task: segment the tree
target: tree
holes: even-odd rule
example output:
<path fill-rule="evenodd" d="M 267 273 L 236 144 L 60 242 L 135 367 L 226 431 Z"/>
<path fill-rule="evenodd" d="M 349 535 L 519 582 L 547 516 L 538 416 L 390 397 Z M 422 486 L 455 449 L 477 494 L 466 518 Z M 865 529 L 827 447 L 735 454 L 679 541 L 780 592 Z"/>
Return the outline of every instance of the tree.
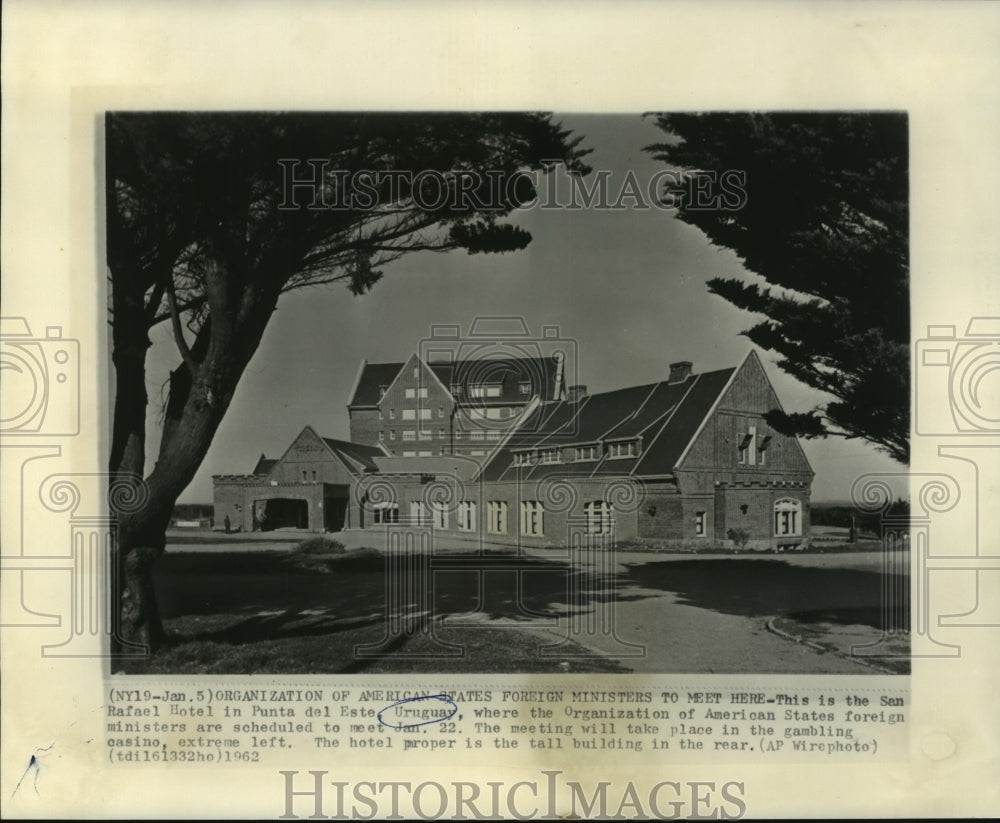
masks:
<path fill-rule="evenodd" d="M 905 465 L 909 456 L 908 144 L 906 115 L 893 113 L 655 114 L 655 122 L 671 139 L 645 148 L 655 157 L 685 171 L 670 182 L 664 196 L 678 207 L 678 218 L 702 230 L 713 244 L 733 250 L 748 271 L 761 277 L 767 285 L 730 278 L 709 279 L 709 290 L 742 309 L 765 316 L 743 333 L 757 345 L 780 355 L 778 366 L 805 384 L 833 396 L 832 401 L 805 412 L 787 414 L 775 409 L 766 418 L 780 432 L 810 438 L 833 436 L 864 439 Z M 720 198 L 710 197 L 713 185 Z"/>
<path fill-rule="evenodd" d="M 110 316 L 116 386 L 110 467 L 114 483 L 130 483 L 146 502 L 138 511 L 120 511 L 116 539 L 120 641 L 157 648 L 164 638 L 152 583 L 152 568 L 165 546 L 165 533 L 175 501 L 196 473 L 282 293 L 309 286 L 342 282 L 354 294 L 363 294 L 380 279 L 384 265 L 413 251 L 505 252 L 526 247 L 531 235 L 502 219 L 536 196 L 531 176 L 561 160 L 570 171 L 587 173 L 578 141 L 546 115 L 531 113 L 432 114 L 198 113 L 111 113 L 105 118 L 107 257 L 111 286 Z M 159 449 L 154 468 L 146 473 L 145 434 L 147 404 L 145 364 L 152 326 L 171 323 L 179 364 L 170 374 Z"/>

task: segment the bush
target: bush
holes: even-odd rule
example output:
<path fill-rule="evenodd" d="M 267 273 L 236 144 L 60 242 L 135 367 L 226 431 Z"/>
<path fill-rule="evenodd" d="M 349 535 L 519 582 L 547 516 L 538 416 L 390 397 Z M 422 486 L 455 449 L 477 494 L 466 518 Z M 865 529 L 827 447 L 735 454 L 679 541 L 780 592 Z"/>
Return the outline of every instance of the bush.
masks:
<path fill-rule="evenodd" d="M 739 550 L 745 548 L 750 538 L 750 533 L 743 529 L 730 528 L 727 532 L 727 536 L 733 543 L 735 548 Z"/>
<path fill-rule="evenodd" d="M 324 537 L 317 536 L 308 539 L 298 544 L 295 549 L 296 553 L 314 555 L 342 554 L 346 551 L 345 547 L 341 542 Z"/>

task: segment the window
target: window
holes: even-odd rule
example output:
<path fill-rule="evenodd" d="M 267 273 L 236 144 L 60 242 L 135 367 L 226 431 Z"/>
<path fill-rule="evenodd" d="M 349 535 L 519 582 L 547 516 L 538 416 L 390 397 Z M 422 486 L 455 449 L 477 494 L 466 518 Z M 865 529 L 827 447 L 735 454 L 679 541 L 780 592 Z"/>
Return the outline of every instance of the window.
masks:
<path fill-rule="evenodd" d="M 440 440 L 445 438 L 445 429 L 441 428 L 440 427 L 437 431 L 437 436 Z"/>
<path fill-rule="evenodd" d="M 520 513 L 520 530 L 523 535 L 530 536 L 543 536 L 543 517 L 544 513 L 542 503 L 538 501 L 522 501 Z"/>
<path fill-rule="evenodd" d="M 416 413 L 414 409 L 404 409 L 402 412 L 402 419 L 405 421 L 412 421 L 416 419 Z"/>
<path fill-rule="evenodd" d="M 415 441 L 416 439 L 416 431 L 402 431 L 402 438 L 404 442 Z"/>
<path fill-rule="evenodd" d="M 462 386 L 460 384 L 456 384 L 452 383 L 450 387 L 451 394 L 455 397 L 459 397 L 462 396 L 463 392 Z"/>
<path fill-rule="evenodd" d="M 432 456 L 432 452 L 429 450 L 422 450 L 418 452 L 418 456 L 421 457 L 428 457 Z"/>
<path fill-rule="evenodd" d="M 473 457 L 481 456 L 485 456 L 485 451 L 481 449 L 477 450 L 474 449 L 469 452 L 470 456 L 475 456 Z"/>
<path fill-rule="evenodd" d="M 635 456 L 636 450 L 634 441 L 621 442 L 609 444 L 609 457 L 614 458 L 625 458 Z"/>
<path fill-rule="evenodd" d="M 507 534 L 508 504 L 503 501 L 490 501 L 488 504 L 488 532 L 496 534 Z"/>
<path fill-rule="evenodd" d="M 559 449 L 543 449 L 539 451 L 539 459 L 541 463 L 546 464 L 556 463 L 560 462 L 559 457 Z"/>
<path fill-rule="evenodd" d="M 758 462 L 761 466 L 766 465 L 767 450 L 773 438 L 769 435 L 762 438 L 758 447 Z"/>
<path fill-rule="evenodd" d="M 695 515 L 695 535 L 699 537 L 706 537 L 706 511 L 697 511 Z"/>
<path fill-rule="evenodd" d="M 586 533 L 597 535 L 606 535 L 612 533 L 613 521 L 613 510 L 610 504 L 602 500 L 590 502 L 585 505 Z"/>
<path fill-rule="evenodd" d="M 530 393 L 531 385 L 529 381 L 521 381 L 518 386 L 520 395 L 525 396 Z"/>
<path fill-rule="evenodd" d="M 448 529 L 448 510 L 447 505 L 443 502 L 439 501 L 432 504 L 433 520 L 433 526 L 437 529 Z"/>
<path fill-rule="evenodd" d="M 590 445 L 592 446 L 577 447 L 575 451 L 575 459 L 579 461 L 589 461 L 598 459 L 598 445 Z"/>
<path fill-rule="evenodd" d="M 484 397 L 491 398 L 497 398 L 501 396 L 502 385 L 498 384 L 476 384 L 469 387 L 469 397 L 480 398 Z"/>
<path fill-rule="evenodd" d="M 416 526 L 426 525 L 426 513 L 424 504 L 420 501 L 411 501 L 409 506 L 410 512 L 410 521 L 412 525 L 418 525 Z"/>
<path fill-rule="evenodd" d="M 490 408 L 486 410 L 486 415 L 487 419 L 496 420 L 501 419 L 502 415 L 503 409 L 499 408 Z"/>
<path fill-rule="evenodd" d="M 415 380 L 419 380 L 420 370 L 418 365 L 413 367 L 413 379 Z"/>
<path fill-rule="evenodd" d="M 777 500 L 774 507 L 774 533 L 778 536 L 801 536 L 801 512 L 802 506 L 799 500 L 788 498 Z"/>
<path fill-rule="evenodd" d="M 389 416 L 390 420 L 396 419 L 395 418 L 395 410 L 390 408 L 389 412 Z"/>
<path fill-rule="evenodd" d="M 419 420 L 431 420 L 431 409 L 427 408 L 421 408 L 419 411 Z"/>
<path fill-rule="evenodd" d="M 380 503 L 375 505 L 374 510 L 374 520 L 375 524 L 387 524 L 399 522 L 399 513 L 398 504 L 394 503 Z"/>
<path fill-rule="evenodd" d="M 385 441 L 385 432 L 383 431 L 379 431 L 378 435 L 378 439 L 381 443 Z"/>
<path fill-rule="evenodd" d="M 497 441 L 501 439 L 501 431 L 497 430 L 488 430 L 486 433 L 486 439 L 489 440 Z"/>
<path fill-rule="evenodd" d="M 381 422 L 384 418 L 384 416 L 382 410 L 380 409 L 378 412 L 378 418 Z"/>
<path fill-rule="evenodd" d="M 432 432 L 423 430 L 419 432 L 419 439 L 422 441 L 428 441 L 432 439 Z"/>
<path fill-rule="evenodd" d="M 312 469 L 311 473 L 311 477 L 313 482 L 317 482 L 317 471 Z"/>
<path fill-rule="evenodd" d="M 486 410 L 481 408 L 474 408 L 469 410 L 469 415 L 472 420 L 483 420 L 487 418 Z"/>
<path fill-rule="evenodd" d="M 485 436 L 482 430 L 477 429 L 470 432 L 470 439 L 476 441 L 480 441 L 484 440 Z"/>
<path fill-rule="evenodd" d="M 302 470 L 302 482 L 306 482 L 307 480 L 307 474 L 306 470 Z"/>
<path fill-rule="evenodd" d="M 476 505 L 474 501 L 461 501 L 458 506 L 458 529 L 462 531 L 474 531 L 476 520 Z"/>
<path fill-rule="evenodd" d="M 406 388 L 404 393 L 406 399 L 415 399 L 415 388 Z"/>
<path fill-rule="evenodd" d="M 402 452 L 402 456 L 405 458 L 409 458 L 414 457 L 416 456 L 416 452 L 411 450 L 407 450 Z"/>
<path fill-rule="evenodd" d="M 758 454 L 756 440 L 756 426 L 749 426 L 748 432 L 740 435 L 738 463 L 742 465 L 756 465 Z"/>
<path fill-rule="evenodd" d="M 437 415 L 438 419 L 443 419 L 444 415 L 444 412 L 443 407 L 438 407 L 437 411 Z"/>
<path fill-rule="evenodd" d="M 387 390 L 387 385 L 381 385 L 379 388 L 379 393 L 380 399 L 384 396 Z"/>
<path fill-rule="evenodd" d="M 396 432 L 392 429 L 389 433 L 389 437 L 390 441 L 394 441 L 396 438 Z"/>

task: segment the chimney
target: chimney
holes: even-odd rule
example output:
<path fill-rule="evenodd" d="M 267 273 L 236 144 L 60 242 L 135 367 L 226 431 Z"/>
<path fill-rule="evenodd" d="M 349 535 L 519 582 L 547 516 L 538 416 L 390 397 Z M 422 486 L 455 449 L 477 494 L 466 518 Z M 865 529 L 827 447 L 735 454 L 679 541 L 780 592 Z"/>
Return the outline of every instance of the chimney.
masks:
<path fill-rule="evenodd" d="M 567 402 L 574 403 L 579 401 L 586 397 L 587 393 L 587 386 L 578 384 L 576 385 L 572 385 L 568 387 Z"/>
<path fill-rule="evenodd" d="M 681 361 L 670 364 L 670 371 L 668 381 L 669 384 L 680 383 L 684 382 L 687 378 L 691 376 L 693 363 L 690 361 Z"/>

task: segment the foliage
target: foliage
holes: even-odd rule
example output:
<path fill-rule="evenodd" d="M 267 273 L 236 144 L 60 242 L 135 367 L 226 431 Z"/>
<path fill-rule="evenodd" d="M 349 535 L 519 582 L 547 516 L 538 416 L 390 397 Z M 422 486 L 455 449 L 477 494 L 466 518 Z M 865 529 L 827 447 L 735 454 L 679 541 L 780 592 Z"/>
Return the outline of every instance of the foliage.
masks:
<path fill-rule="evenodd" d="M 908 139 L 906 115 L 893 113 L 656 114 L 655 122 L 671 139 L 647 148 L 656 158 L 687 172 L 664 192 L 678 207 L 678 218 L 702 230 L 713 244 L 733 250 L 748 272 L 758 275 L 765 283 L 719 278 L 709 280 L 709 290 L 736 306 L 764 317 L 743 333 L 758 346 L 779 354 L 778 366 L 805 384 L 833 396 L 834 400 L 804 413 L 771 412 L 767 420 L 781 432 L 812 438 L 832 435 L 864 439 L 905 465 L 909 454 Z M 741 181 L 745 197 L 727 198 L 705 209 L 704 198 L 692 197 L 692 180 L 709 173 L 722 176 L 728 171 Z"/>
<path fill-rule="evenodd" d="M 741 549 L 745 547 L 751 536 L 747 530 L 740 528 L 729 528 L 727 532 L 727 538 L 732 541 L 734 545 L 737 549 Z"/>
<path fill-rule="evenodd" d="M 462 249 L 477 253 L 514 251 L 527 245 L 531 235 L 503 219 L 536 196 L 526 171 L 543 173 L 559 160 L 572 172 L 587 172 L 578 143 L 547 115 L 532 113 L 367 114 L 119 112 L 105 117 L 107 234 L 115 392 L 110 468 L 116 479 L 145 484 L 142 510 L 119 513 L 118 547 L 122 635 L 153 648 L 163 638 L 152 583 L 152 565 L 163 551 L 165 530 L 175 501 L 197 472 L 282 294 L 309 286 L 340 283 L 355 295 L 371 290 L 391 263 L 410 252 Z M 146 473 L 146 360 L 152 326 L 168 321 L 171 325 L 179 363 L 170 375 L 159 450 L 153 469 Z M 438 202 L 427 196 L 419 180 L 454 180 L 458 171 L 474 184 L 460 198 L 452 191 Z M 312 175 L 318 185 L 290 186 Z"/>
<path fill-rule="evenodd" d="M 329 554 L 343 554 L 346 550 L 344 544 L 339 541 L 330 539 L 322 536 L 316 536 L 305 540 L 298 544 L 294 549 L 295 553 L 304 554 L 322 555 Z"/>

